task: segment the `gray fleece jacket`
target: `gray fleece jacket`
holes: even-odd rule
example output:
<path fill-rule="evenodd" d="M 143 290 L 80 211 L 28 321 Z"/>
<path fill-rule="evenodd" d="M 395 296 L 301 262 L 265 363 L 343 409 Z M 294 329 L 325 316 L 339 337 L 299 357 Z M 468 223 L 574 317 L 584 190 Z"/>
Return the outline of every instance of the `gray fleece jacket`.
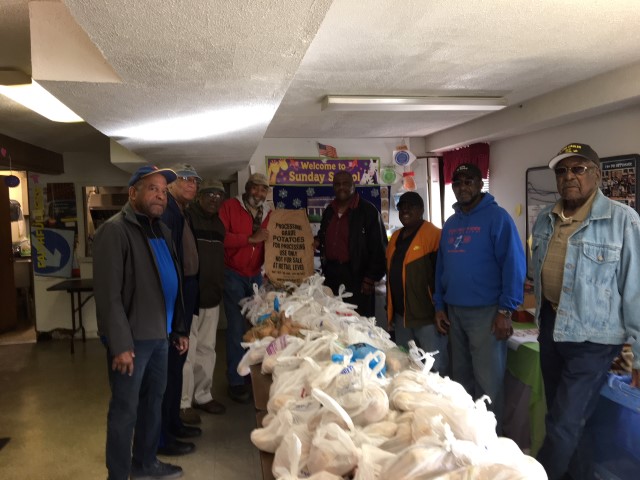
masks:
<path fill-rule="evenodd" d="M 169 248 L 179 276 L 179 290 L 172 323 L 172 334 L 186 336 L 182 295 L 182 279 L 175 249 L 169 229 L 160 221 L 137 215 L 129 203 L 123 209 L 98 228 L 93 243 L 94 292 L 99 333 L 105 337 L 111 354 L 115 356 L 125 351 L 134 350 L 134 340 L 150 340 L 167 338 L 167 326 L 165 302 L 160 276 L 153 251 L 148 239 L 149 232 L 156 232 L 164 238 Z M 150 221 L 149 225 L 142 226 L 140 221 Z"/>

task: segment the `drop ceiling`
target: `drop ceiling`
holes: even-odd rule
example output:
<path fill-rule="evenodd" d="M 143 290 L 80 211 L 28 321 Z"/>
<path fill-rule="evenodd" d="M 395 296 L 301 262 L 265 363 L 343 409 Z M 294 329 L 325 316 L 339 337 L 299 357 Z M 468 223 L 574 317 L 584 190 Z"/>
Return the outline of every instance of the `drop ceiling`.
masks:
<path fill-rule="evenodd" d="M 0 132 L 59 153 L 104 150 L 109 136 L 148 161 L 161 165 L 187 161 L 204 173 L 226 177 L 245 167 L 262 138 L 391 138 L 424 137 L 434 150 L 470 140 L 498 138 L 506 132 L 485 128 L 480 136 L 465 138 L 464 124 L 503 118 L 524 103 L 543 106 L 545 97 L 566 91 L 561 97 L 570 99 L 573 88 L 598 88 L 599 108 L 640 102 L 632 87 L 623 99 L 608 100 L 601 90 L 615 87 L 615 80 L 640 64 L 640 3 L 635 0 L 541 0 L 533 2 L 521 0 L 333 0 L 151 0 L 143 2 L 127 0 L 46 2 L 45 7 L 62 9 L 115 74 L 109 81 L 96 81 L 92 67 L 78 73 L 51 60 L 70 49 L 66 43 L 49 42 L 51 55 L 42 55 L 42 45 L 32 51 L 31 38 L 45 30 L 25 0 L 1 0 L 0 5 L 0 68 L 17 68 L 31 75 L 88 122 L 80 125 L 53 124 L 0 96 Z M 509 106 L 505 111 L 486 114 L 475 112 L 328 112 L 320 109 L 323 96 L 334 95 L 462 96 L 504 96 Z M 179 118 L 184 119 L 244 108 L 249 126 L 231 132 L 181 140 L 165 137 L 151 140 L 122 135 L 129 128 Z M 546 106 L 546 114 L 538 112 L 539 120 L 512 126 L 511 134 L 558 123 L 563 115 Z M 610 83 L 588 82 L 607 74 Z M 48 16 L 55 28 L 63 17 Z"/>

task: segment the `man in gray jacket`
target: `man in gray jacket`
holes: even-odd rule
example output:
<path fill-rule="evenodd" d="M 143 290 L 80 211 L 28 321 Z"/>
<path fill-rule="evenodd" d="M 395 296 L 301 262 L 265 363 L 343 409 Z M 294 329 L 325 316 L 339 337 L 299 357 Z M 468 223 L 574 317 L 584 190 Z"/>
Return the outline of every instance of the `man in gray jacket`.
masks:
<path fill-rule="evenodd" d="M 183 355 L 188 349 L 181 290 L 181 277 L 175 250 L 169 230 L 159 219 L 167 206 L 167 184 L 176 179 L 176 173 L 167 169 L 161 170 L 153 166 L 145 166 L 137 170 L 129 181 L 129 202 L 120 212 L 106 222 L 97 230 L 94 242 L 94 287 L 99 331 L 107 347 L 111 396 L 107 421 L 106 463 L 110 480 L 120 480 L 142 478 L 178 478 L 183 474 L 180 467 L 160 462 L 156 456 L 161 424 L 161 405 L 166 383 L 168 340 Z"/>

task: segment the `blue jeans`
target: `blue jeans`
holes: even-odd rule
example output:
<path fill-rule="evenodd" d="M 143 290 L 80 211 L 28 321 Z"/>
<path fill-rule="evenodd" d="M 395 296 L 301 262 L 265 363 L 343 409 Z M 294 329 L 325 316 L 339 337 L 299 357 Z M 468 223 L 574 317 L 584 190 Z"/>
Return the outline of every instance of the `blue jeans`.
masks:
<path fill-rule="evenodd" d="M 593 414 L 597 405 L 600 390 L 605 382 L 612 361 L 621 349 L 622 345 L 607 345 L 588 342 L 554 342 L 553 337 L 555 322 L 555 313 L 548 301 L 543 301 L 540 313 L 540 332 L 539 337 L 541 370 L 543 378 L 548 413 L 545 419 L 546 429 L 546 436 L 536 459 L 544 466 L 550 480 L 560 479 L 568 471 L 582 434 L 586 422 Z"/>
<path fill-rule="evenodd" d="M 161 425 L 161 405 L 166 383 L 168 341 L 164 339 L 134 341 L 134 370 L 132 376 L 113 371 L 111 367 L 113 357 L 107 349 L 109 380 L 112 394 L 109 406 L 107 421 L 106 463 L 110 480 L 125 480 L 129 478 L 132 459 L 144 467 L 152 465 L 157 459 L 156 454 Z"/>
<path fill-rule="evenodd" d="M 227 321 L 226 347 L 227 375 L 229 386 L 244 385 L 244 378 L 237 373 L 237 367 L 245 352 L 241 345 L 242 337 L 245 332 L 245 318 L 243 317 L 239 303 L 242 299 L 253 295 L 253 284 L 255 283 L 260 286 L 262 282 L 262 276 L 258 275 L 251 277 L 245 277 L 232 270 L 225 268 L 224 277 L 224 304 Z"/>
<path fill-rule="evenodd" d="M 431 370 L 438 373 L 443 376 L 448 374 L 449 365 L 448 344 L 448 337 L 439 333 L 434 324 L 412 328 L 405 327 L 403 318 L 399 315 L 395 315 L 394 320 L 395 340 L 398 345 L 407 348 L 409 340 L 414 340 L 417 346 L 426 352 L 440 351 L 435 357 L 435 361 Z"/>
<path fill-rule="evenodd" d="M 502 430 L 502 420 L 504 401 L 504 378 L 506 367 L 507 346 L 505 341 L 497 340 L 491 330 L 498 309 L 498 305 L 479 307 L 465 307 L 448 305 L 448 317 L 450 321 L 450 333 L 452 357 L 452 379 L 460 383 L 475 400 L 484 395 L 489 396 L 492 403 L 487 407 L 496 415 L 498 435 Z"/>

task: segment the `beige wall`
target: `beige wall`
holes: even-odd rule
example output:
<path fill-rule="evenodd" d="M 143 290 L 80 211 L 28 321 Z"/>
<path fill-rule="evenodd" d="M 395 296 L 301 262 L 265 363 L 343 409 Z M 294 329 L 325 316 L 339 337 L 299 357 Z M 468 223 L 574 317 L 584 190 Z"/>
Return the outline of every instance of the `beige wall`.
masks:
<path fill-rule="evenodd" d="M 526 198 L 525 175 L 527 168 L 547 165 L 549 160 L 565 145 L 572 142 L 588 143 L 602 157 L 636 153 L 640 153 L 640 105 L 614 112 L 528 134 L 491 142 L 491 191 L 495 196 L 499 204 L 513 215 L 523 242 L 526 229 L 526 221 L 525 202 Z M 522 213 L 516 217 L 515 212 L 518 205 L 521 205 Z"/>

